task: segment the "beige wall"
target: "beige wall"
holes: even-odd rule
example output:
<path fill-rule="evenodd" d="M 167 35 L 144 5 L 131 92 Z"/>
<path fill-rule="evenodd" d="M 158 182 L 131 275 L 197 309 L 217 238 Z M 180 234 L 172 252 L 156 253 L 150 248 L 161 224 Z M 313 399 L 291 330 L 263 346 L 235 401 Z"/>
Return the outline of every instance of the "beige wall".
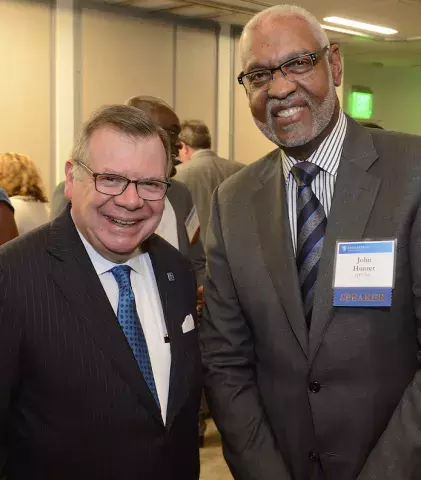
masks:
<path fill-rule="evenodd" d="M 344 109 L 348 111 L 348 97 L 353 85 L 367 87 L 373 91 L 373 117 L 371 121 L 376 122 L 386 129 L 421 135 L 421 114 L 419 106 L 421 102 L 421 67 L 385 67 L 381 68 L 367 64 L 356 63 L 349 59 L 346 64 L 344 87 Z"/>
<path fill-rule="evenodd" d="M 82 15 L 82 114 L 84 121 L 93 110 L 105 104 L 123 102 L 133 95 L 149 95 L 159 97 L 175 107 L 177 113 L 181 120 L 192 118 L 203 119 L 214 134 L 216 119 L 217 69 L 217 39 L 215 30 L 181 26 L 174 23 L 134 17 L 128 15 L 84 9 Z"/>
<path fill-rule="evenodd" d="M 105 104 L 122 103 L 130 97 L 136 95 L 148 95 L 157 96 L 169 103 L 173 104 L 173 25 L 165 23 L 92 10 L 82 10 L 82 116 L 85 121 L 92 111 Z"/>
<path fill-rule="evenodd" d="M 194 119 L 200 119 L 207 123 L 213 138 L 215 134 L 216 114 L 217 82 L 217 39 L 215 31 L 188 27 L 178 26 L 176 30 L 175 83 L 175 105 L 176 111 L 181 120 Z"/>
<path fill-rule="evenodd" d="M 0 0 L 0 54 L 1 64 L 0 87 L 0 151 L 16 151 L 29 155 L 37 164 L 49 196 L 50 196 L 51 160 L 51 57 L 51 10 L 49 5 L 45 3 L 8 1 Z"/>

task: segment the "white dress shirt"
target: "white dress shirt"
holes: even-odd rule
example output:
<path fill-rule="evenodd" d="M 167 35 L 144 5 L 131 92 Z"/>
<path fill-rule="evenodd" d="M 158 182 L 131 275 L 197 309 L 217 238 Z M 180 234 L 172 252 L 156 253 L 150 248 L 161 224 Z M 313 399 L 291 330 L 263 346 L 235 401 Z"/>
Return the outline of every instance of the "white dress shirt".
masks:
<path fill-rule="evenodd" d="M 112 307 L 117 317 L 119 294 L 118 284 L 110 270 L 114 267 L 120 265 L 128 265 L 132 268 L 131 273 L 131 285 L 134 293 L 138 315 L 146 340 L 153 372 L 163 420 L 165 425 L 166 420 L 170 377 L 171 359 L 170 344 L 164 341 L 167 331 L 161 302 L 152 264 L 148 253 L 138 252 L 124 264 L 116 264 L 102 257 L 88 242 L 78 230 L 80 236 Z"/>
<path fill-rule="evenodd" d="M 324 208 L 326 217 L 328 217 L 332 201 L 337 173 L 343 148 L 343 144 L 346 133 L 347 125 L 347 120 L 344 112 L 340 110 L 339 118 L 333 130 L 324 140 L 318 148 L 306 161 L 317 165 L 322 169 L 311 185 L 312 190 L 315 194 Z M 294 252 L 296 252 L 297 236 L 297 216 L 296 211 L 297 193 L 297 185 L 290 169 L 299 161 L 289 156 L 282 150 L 282 167 L 286 183 L 287 197 L 290 227 Z"/>
<path fill-rule="evenodd" d="M 165 197 L 165 205 L 161 220 L 155 232 L 157 234 L 163 238 L 172 245 L 179 251 L 179 246 L 177 230 L 177 221 L 174 209 L 167 197 Z"/>

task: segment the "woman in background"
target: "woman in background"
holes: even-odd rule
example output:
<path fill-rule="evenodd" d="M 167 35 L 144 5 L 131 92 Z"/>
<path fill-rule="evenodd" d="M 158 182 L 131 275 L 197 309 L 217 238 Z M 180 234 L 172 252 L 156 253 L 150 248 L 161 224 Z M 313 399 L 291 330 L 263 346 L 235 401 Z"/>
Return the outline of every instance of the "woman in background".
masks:
<path fill-rule="evenodd" d="M 4 189 L 11 201 L 15 211 L 15 220 L 18 228 L 19 234 L 25 233 L 49 221 L 49 213 L 48 200 L 45 193 L 39 173 L 33 161 L 27 156 L 16 153 L 8 153 L 0 154 L 0 187 Z"/>

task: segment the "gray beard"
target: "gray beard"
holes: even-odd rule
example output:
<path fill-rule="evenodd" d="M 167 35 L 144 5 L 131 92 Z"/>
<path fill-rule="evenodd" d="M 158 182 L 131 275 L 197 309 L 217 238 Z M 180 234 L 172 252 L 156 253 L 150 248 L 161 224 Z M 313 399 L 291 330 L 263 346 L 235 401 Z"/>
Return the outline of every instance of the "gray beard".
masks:
<path fill-rule="evenodd" d="M 266 106 L 266 124 L 254 118 L 255 124 L 270 141 L 281 147 L 291 148 L 305 145 L 318 136 L 324 131 L 329 124 L 334 113 L 337 97 L 333 80 L 330 76 L 329 92 L 321 104 L 316 104 L 306 93 L 297 95 L 291 95 L 287 102 L 274 98 L 269 100 Z M 285 107 L 297 99 L 305 101 L 312 114 L 313 124 L 310 132 L 306 134 L 301 122 L 294 123 L 282 128 L 283 132 L 291 134 L 291 138 L 283 142 L 277 137 L 274 124 L 275 120 L 271 113 L 273 107 L 281 105 Z"/>

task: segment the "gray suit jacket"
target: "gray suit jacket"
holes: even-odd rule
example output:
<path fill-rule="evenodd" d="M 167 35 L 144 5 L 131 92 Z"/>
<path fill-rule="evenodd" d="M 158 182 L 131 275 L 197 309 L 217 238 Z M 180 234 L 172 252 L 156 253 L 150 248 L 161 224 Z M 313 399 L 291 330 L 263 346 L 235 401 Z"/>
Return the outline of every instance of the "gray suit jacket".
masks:
<path fill-rule="evenodd" d="M 327 480 L 413 480 L 421 478 L 421 378 L 420 370 L 421 310 L 421 138 L 377 130 L 365 130 L 350 119 L 330 212 L 316 290 L 314 310 L 310 331 L 306 327 L 290 233 L 280 152 L 276 150 L 224 182 L 215 192 L 207 238 L 208 278 L 205 283 L 206 305 L 201 327 L 201 341 L 207 395 L 217 425 L 223 434 L 225 456 L 236 480 L 309 480 L 315 478 L 319 459 Z M 356 240 L 397 238 L 397 253 L 393 305 L 389 308 L 333 308 L 332 303 L 332 281 L 335 245 L 338 239 Z M 311 382 L 320 382 L 320 391 L 310 387 Z"/>
<path fill-rule="evenodd" d="M 188 190 L 182 183 L 172 180 L 172 184 L 168 191 L 167 196 L 173 207 L 176 216 L 177 224 L 177 232 L 179 244 L 179 249 L 182 254 L 188 257 L 194 266 L 198 285 L 202 285 L 204 280 L 205 262 L 205 256 L 202 243 L 199 238 L 192 244 L 190 244 L 184 222 L 189 214 L 193 206 L 193 202 L 190 194 Z M 57 217 L 64 209 L 69 202 L 64 196 L 64 182 L 60 182 L 57 186 L 53 194 L 53 198 L 51 204 L 51 220 Z"/>
<path fill-rule="evenodd" d="M 209 220 L 211 199 L 213 192 L 224 180 L 244 167 L 241 163 L 227 160 L 217 156 L 212 150 L 200 150 L 195 152 L 190 161 L 181 164 L 177 166 L 177 173 L 175 178 L 185 184 L 188 188 L 191 194 L 198 213 L 201 231 L 201 237 L 203 244 L 205 241 L 207 228 Z"/>

